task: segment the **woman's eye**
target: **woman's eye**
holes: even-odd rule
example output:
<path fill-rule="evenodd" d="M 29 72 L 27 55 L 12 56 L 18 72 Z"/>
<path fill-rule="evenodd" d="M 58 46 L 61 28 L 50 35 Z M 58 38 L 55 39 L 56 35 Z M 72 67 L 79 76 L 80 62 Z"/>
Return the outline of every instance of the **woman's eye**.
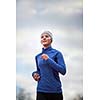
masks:
<path fill-rule="evenodd" d="M 40 37 L 43 38 L 43 36 Z"/>
<path fill-rule="evenodd" d="M 50 36 L 46 35 L 45 36 L 41 36 L 41 38 L 48 38 Z"/>
<path fill-rule="evenodd" d="M 47 38 L 49 36 L 44 36 Z"/>

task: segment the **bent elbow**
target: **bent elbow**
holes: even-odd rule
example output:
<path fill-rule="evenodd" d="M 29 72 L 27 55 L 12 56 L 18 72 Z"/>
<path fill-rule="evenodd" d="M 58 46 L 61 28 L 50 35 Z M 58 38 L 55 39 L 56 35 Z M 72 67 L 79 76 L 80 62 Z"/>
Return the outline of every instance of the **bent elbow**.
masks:
<path fill-rule="evenodd" d="M 66 73 L 66 69 L 65 67 L 61 73 L 63 75 L 67 74 Z"/>
<path fill-rule="evenodd" d="M 66 74 L 66 71 L 65 71 L 61 74 L 64 75 Z"/>

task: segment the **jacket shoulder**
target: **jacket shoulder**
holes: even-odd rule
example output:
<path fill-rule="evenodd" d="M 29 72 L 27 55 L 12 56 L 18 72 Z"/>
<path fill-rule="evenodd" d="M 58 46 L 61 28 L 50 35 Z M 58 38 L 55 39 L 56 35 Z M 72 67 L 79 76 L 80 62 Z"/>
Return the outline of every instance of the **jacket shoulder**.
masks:
<path fill-rule="evenodd" d="M 60 51 L 56 49 L 52 49 L 52 52 L 54 52 L 58 54 L 58 53 L 62 53 Z"/>

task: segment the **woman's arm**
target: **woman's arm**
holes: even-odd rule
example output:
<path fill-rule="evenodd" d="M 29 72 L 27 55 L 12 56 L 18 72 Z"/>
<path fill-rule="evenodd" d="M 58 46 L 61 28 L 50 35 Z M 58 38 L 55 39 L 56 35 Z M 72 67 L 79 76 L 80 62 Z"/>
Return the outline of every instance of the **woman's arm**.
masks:
<path fill-rule="evenodd" d="M 55 70 L 59 72 L 63 75 L 65 75 L 66 71 L 66 67 L 63 56 L 59 51 L 56 56 L 56 62 L 52 59 L 46 54 L 43 54 L 41 57 L 46 60 L 46 61 L 49 65 L 50 66 Z"/>
<path fill-rule="evenodd" d="M 38 68 L 37 57 L 35 57 L 36 64 L 37 70 L 37 71 L 32 72 L 32 77 L 35 79 L 33 80 L 39 81 L 40 77 L 40 69 Z"/>

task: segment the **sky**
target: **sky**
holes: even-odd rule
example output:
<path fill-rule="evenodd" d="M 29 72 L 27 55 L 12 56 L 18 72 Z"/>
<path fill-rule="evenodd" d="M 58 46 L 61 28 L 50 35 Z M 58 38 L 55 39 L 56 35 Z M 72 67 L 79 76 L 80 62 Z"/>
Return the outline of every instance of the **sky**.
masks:
<path fill-rule="evenodd" d="M 40 35 L 43 31 L 48 30 L 52 32 L 53 34 L 53 40 L 52 47 L 57 49 L 62 52 L 62 53 L 64 57 L 67 68 L 67 74 L 64 76 L 60 75 L 63 87 L 64 95 L 64 100 L 68 100 L 68 99 L 76 94 L 82 94 L 83 92 L 83 1 L 81 0 L 16 0 L 16 85 L 19 87 L 25 88 L 25 90 L 33 94 L 35 94 L 36 90 L 36 82 L 32 79 L 31 74 L 35 69 L 36 71 L 35 59 L 35 55 L 39 53 L 40 52 L 42 47 L 40 43 Z"/>

